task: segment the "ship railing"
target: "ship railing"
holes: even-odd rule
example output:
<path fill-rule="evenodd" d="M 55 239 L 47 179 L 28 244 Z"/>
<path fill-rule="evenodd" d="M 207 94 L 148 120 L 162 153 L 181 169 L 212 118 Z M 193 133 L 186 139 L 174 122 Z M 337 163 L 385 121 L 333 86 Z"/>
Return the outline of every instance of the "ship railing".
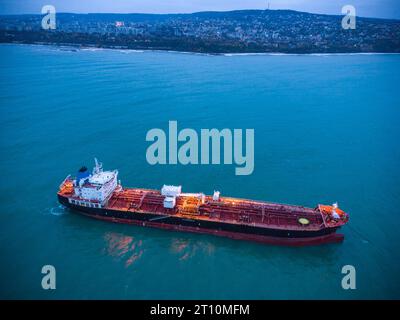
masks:
<path fill-rule="evenodd" d="M 70 180 L 68 179 L 72 176 L 70 175 L 68 175 L 63 181 L 60 185 L 59 188 L 60 189 L 63 187 L 67 180 Z"/>
<path fill-rule="evenodd" d="M 301 212 L 291 212 L 290 215 L 277 209 L 273 210 L 269 207 L 261 207 L 249 209 L 247 208 L 242 208 L 227 206 L 222 206 L 220 207 L 214 207 L 209 210 L 205 210 L 204 212 L 212 217 L 223 219 L 231 219 L 235 220 L 239 222 L 252 223 L 254 222 L 262 224 L 269 224 L 273 223 L 279 225 L 297 225 L 299 218 L 305 217 L 310 220 L 311 224 L 318 227 L 321 221 L 317 216 Z"/>
<path fill-rule="evenodd" d="M 123 204 L 123 206 L 129 208 L 127 209 L 133 208 L 137 209 L 143 206 L 147 208 L 152 207 L 158 208 L 158 207 L 163 205 L 163 197 L 157 193 L 150 190 L 145 190 L 147 191 L 142 190 L 138 191 L 134 190 L 126 190 L 118 194 L 114 194 L 112 198 L 109 206 L 118 206 L 118 204 Z"/>
<path fill-rule="evenodd" d="M 258 200 L 254 200 L 242 198 L 222 197 L 221 196 L 220 201 L 216 202 L 212 200 L 212 197 L 207 196 L 209 197 L 207 198 L 211 198 L 212 201 L 213 202 L 217 204 L 223 204 L 224 202 L 225 201 L 230 202 L 234 202 L 238 205 L 240 205 L 240 203 L 247 205 L 254 205 L 258 206 L 275 207 L 284 208 L 289 210 L 293 210 L 294 208 L 303 209 L 307 209 L 309 208 L 303 206 L 297 205 L 288 204 L 280 203 L 269 202 Z"/>
<path fill-rule="evenodd" d="M 231 208 L 242 208 L 247 210 L 252 209 L 260 210 L 258 209 L 263 208 L 267 210 L 276 210 L 280 212 L 284 212 L 289 213 L 298 212 L 298 211 L 306 208 L 302 207 L 297 207 L 282 205 L 272 205 L 258 204 L 246 202 L 238 201 L 233 201 L 229 202 L 209 202 L 210 206 L 222 208 L 226 207 Z M 313 210 L 310 210 L 310 215 L 312 211 Z"/>
<path fill-rule="evenodd" d="M 144 200 L 147 195 L 147 191 L 146 193 L 145 191 L 140 199 L 139 203 L 137 207 L 140 208 L 142 205 Z"/>
<path fill-rule="evenodd" d="M 223 205 L 215 206 L 210 203 L 209 206 L 214 210 L 226 211 L 228 212 L 245 210 L 247 212 L 258 214 L 262 214 L 264 211 L 264 214 L 269 214 L 274 213 L 274 214 L 286 216 L 288 214 L 295 216 L 297 215 L 302 216 L 311 217 L 315 215 L 314 211 L 310 211 L 290 210 L 285 210 L 285 208 L 266 206 L 253 206 L 237 205 L 231 206 Z"/>
<path fill-rule="evenodd" d="M 326 221 L 324 212 L 322 211 L 324 210 L 322 210 L 320 205 L 317 206 L 319 207 L 317 207 L 322 219 L 323 223 L 324 226 L 327 227 L 328 227 L 327 221 Z"/>

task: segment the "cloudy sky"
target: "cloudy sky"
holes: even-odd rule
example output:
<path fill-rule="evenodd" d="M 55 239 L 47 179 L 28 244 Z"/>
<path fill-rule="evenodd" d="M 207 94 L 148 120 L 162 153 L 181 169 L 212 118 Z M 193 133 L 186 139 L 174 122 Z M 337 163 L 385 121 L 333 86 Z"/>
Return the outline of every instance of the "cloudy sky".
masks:
<path fill-rule="evenodd" d="M 389 18 L 400 19 L 400 0 L 44 0 L 0 0 L 0 14 L 36 13 L 40 13 L 42 5 L 53 4 L 58 12 L 75 12 L 79 13 L 98 12 L 133 13 L 133 12 L 148 13 L 185 13 L 201 11 L 220 11 L 242 9 L 266 9 L 269 3 L 271 9 L 290 9 L 316 13 L 341 14 L 341 7 L 348 4 L 355 6 L 358 16 Z"/>

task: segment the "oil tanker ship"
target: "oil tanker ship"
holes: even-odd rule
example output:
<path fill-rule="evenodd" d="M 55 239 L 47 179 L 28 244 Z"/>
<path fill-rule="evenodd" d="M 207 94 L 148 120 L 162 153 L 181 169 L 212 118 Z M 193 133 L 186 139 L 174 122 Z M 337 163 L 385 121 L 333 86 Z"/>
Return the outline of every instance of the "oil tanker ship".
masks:
<path fill-rule="evenodd" d="M 103 171 L 102 164 L 95 159 L 95 166 L 91 173 L 86 167 L 82 167 L 78 172 L 75 178 L 67 176 L 60 186 L 58 193 L 58 199 L 61 204 L 77 212 L 90 217 L 115 222 L 187 232 L 201 233 L 273 244 L 297 246 L 339 242 L 343 241 L 344 235 L 336 233 L 338 229 L 348 222 L 348 214 L 338 208 L 337 203 L 330 205 L 318 205 L 314 208 L 227 197 L 222 197 L 219 191 L 214 191 L 213 195 L 209 196 L 202 193 L 183 193 L 181 186 L 164 185 L 160 191 L 140 188 L 123 188 L 118 178 L 118 170 Z"/>

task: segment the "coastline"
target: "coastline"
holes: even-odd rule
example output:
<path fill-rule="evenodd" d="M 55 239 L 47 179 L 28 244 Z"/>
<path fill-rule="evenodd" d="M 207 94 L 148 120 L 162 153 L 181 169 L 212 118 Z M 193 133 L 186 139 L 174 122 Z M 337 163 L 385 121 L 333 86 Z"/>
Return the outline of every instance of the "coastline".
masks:
<path fill-rule="evenodd" d="M 48 43 L 32 43 L 10 42 L 1 42 L 0 45 L 13 45 L 36 46 L 60 48 L 66 48 L 85 51 L 100 51 L 107 50 L 123 52 L 142 53 L 149 52 L 170 53 L 185 54 L 207 56 L 223 56 L 227 57 L 248 56 L 341 56 L 364 55 L 400 55 L 400 52 L 346 52 L 324 53 L 295 53 L 273 52 L 241 52 L 233 53 L 229 52 L 225 53 L 201 52 L 191 51 L 185 51 L 162 49 L 134 49 L 109 46 L 100 47 L 90 46 L 79 44 L 70 44 Z M 66 51 L 75 51 L 73 50 L 63 50 Z"/>

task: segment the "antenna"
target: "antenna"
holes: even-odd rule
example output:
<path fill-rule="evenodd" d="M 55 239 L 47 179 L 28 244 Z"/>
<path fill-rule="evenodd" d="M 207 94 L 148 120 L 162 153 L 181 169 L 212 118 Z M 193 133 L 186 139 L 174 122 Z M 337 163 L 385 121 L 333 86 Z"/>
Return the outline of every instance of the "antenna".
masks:
<path fill-rule="evenodd" d="M 93 170 L 93 174 L 96 174 L 102 172 L 102 163 L 98 162 L 97 158 L 94 158 L 95 164 L 95 166 Z"/>
<path fill-rule="evenodd" d="M 340 219 L 340 215 L 337 213 L 336 209 L 338 209 L 338 204 L 336 201 L 332 206 L 332 217 L 335 219 Z"/>

